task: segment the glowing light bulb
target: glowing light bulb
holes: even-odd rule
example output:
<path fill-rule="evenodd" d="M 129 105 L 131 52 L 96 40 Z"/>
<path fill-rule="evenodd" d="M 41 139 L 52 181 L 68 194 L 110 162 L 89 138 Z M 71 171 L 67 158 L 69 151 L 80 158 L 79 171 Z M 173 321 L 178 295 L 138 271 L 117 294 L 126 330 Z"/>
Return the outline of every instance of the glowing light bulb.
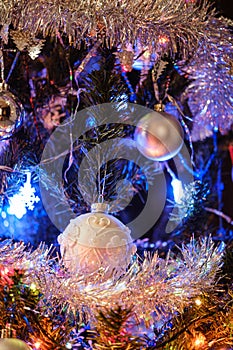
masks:
<path fill-rule="evenodd" d="M 199 306 L 203 303 L 202 302 L 198 297 L 195 301 L 196 305 Z"/>
<path fill-rule="evenodd" d="M 37 289 L 37 287 L 35 283 L 33 281 L 30 286 L 30 288 L 32 291 L 36 291 Z"/>
<path fill-rule="evenodd" d="M 36 349 L 40 349 L 41 343 L 40 342 L 36 342 L 34 345 L 35 350 Z"/>
<path fill-rule="evenodd" d="M 171 181 L 171 183 L 173 190 L 174 199 L 177 204 L 180 204 L 181 202 L 181 200 L 184 194 L 183 190 L 182 183 L 181 181 L 175 178 Z"/>
<path fill-rule="evenodd" d="M 195 338 L 194 343 L 194 347 L 198 349 L 199 348 L 205 345 L 206 339 L 204 335 L 202 334 L 200 334 Z"/>
<path fill-rule="evenodd" d="M 9 200 L 10 205 L 9 208 L 7 210 L 8 214 L 13 215 L 14 215 L 19 219 L 21 219 L 26 213 L 26 207 L 22 205 L 22 201 L 20 196 L 17 194 L 16 194 L 11 198 Z"/>
<path fill-rule="evenodd" d="M 169 41 L 168 37 L 166 36 L 160 36 L 158 41 L 159 41 L 160 44 L 163 45 L 167 44 Z"/>

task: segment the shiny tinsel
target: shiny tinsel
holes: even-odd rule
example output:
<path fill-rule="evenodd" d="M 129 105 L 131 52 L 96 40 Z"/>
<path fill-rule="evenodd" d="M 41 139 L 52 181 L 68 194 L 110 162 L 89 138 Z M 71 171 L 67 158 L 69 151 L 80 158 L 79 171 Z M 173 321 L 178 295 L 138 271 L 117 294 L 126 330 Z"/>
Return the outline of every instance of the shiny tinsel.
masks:
<path fill-rule="evenodd" d="M 207 200 L 209 194 L 209 190 L 208 185 L 203 183 L 199 181 L 195 181 L 184 186 L 183 193 L 179 203 L 172 203 L 175 205 L 175 209 L 172 213 L 170 219 L 174 221 L 180 222 L 184 222 L 191 218 L 196 218 L 202 212 Z"/>
<path fill-rule="evenodd" d="M 83 1 L 63 0 L 54 1 L 40 0 L 36 1 L 32 0 L 25 1 L 3 0 L 0 3 L 0 24 L 11 23 L 15 29 L 27 30 L 35 36 L 41 32 L 45 37 L 48 35 L 56 35 L 59 30 L 67 35 L 71 43 L 79 46 L 80 42 L 83 40 L 90 43 L 99 40 L 105 41 L 111 47 L 129 43 L 134 44 L 139 41 L 144 46 L 149 46 L 153 52 L 157 52 L 157 54 L 168 53 L 174 55 L 178 52 L 182 53 L 184 58 L 188 58 L 189 54 L 195 50 L 200 39 L 206 36 L 206 31 L 212 30 L 216 31 L 216 28 L 208 28 L 209 21 L 213 16 L 214 11 L 210 7 L 208 1 L 203 1 L 201 5 L 194 2 L 187 2 L 183 0 L 151 0 L 144 2 L 140 0 L 125 0 L 121 1 L 115 0 L 110 1 L 106 0 L 81 0 Z"/>
<path fill-rule="evenodd" d="M 198 50 L 184 70 L 189 74 L 189 79 L 193 79 L 186 91 L 185 95 L 188 99 L 188 103 L 194 117 L 192 132 L 192 141 L 202 140 L 213 135 L 213 132 L 217 130 L 224 134 L 228 132 L 231 128 L 233 123 L 233 101 L 231 92 L 233 89 L 233 73 L 232 66 L 233 62 L 232 43 L 232 36 L 227 28 L 218 19 L 214 19 L 209 25 L 210 32 L 206 38 L 200 41 Z M 211 32 L 211 27 L 215 27 L 215 33 Z"/>
<path fill-rule="evenodd" d="M 168 254 L 166 259 L 161 259 L 156 252 L 153 256 L 146 253 L 142 263 L 139 258 L 135 260 L 129 270 L 119 278 L 114 275 L 106 281 L 104 277 L 106 271 L 102 269 L 92 275 L 70 274 L 63 267 L 62 261 L 51 256 L 52 250 L 42 245 L 32 252 L 22 243 L 3 242 L 0 246 L 0 265 L 25 270 L 24 283 L 29 284 L 34 283 L 37 289 L 41 291 L 43 297 L 40 302 L 52 306 L 44 312 L 50 317 L 59 306 L 68 305 L 69 310 L 79 312 L 80 317 L 85 316 L 85 320 L 93 321 L 99 309 L 104 308 L 112 309 L 116 304 L 125 309 L 133 307 L 135 318 L 135 325 L 140 319 L 148 327 L 153 324 L 155 320 L 161 320 L 173 313 L 180 312 L 189 304 L 191 299 L 205 292 L 213 291 L 215 287 L 215 278 L 222 264 L 221 259 L 223 252 L 222 246 L 216 247 L 210 238 L 206 238 L 197 243 L 193 238 L 188 246 L 182 246 L 179 257 L 173 258 Z"/>
<path fill-rule="evenodd" d="M 19 51 L 23 51 L 25 49 L 29 50 L 28 51 L 29 55 L 33 60 L 38 57 L 43 47 L 45 40 L 42 40 L 34 38 L 28 30 L 19 30 L 13 31 L 13 29 L 10 33 L 13 40 L 15 44 Z"/>

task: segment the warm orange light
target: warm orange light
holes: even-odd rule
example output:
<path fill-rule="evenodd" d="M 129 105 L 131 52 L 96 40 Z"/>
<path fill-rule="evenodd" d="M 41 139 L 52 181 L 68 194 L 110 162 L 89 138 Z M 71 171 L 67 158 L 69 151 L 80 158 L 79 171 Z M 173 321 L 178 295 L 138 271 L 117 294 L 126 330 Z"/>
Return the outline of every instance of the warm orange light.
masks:
<path fill-rule="evenodd" d="M 160 36 L 159 39 L 159 43 L 163 45 L 166 44 L 169 40 L 167 36 Z"/>
<path fill-rule="evenodd" d="M 194 347 L 198 349 L 199 348 L 205 345 L 205 341 L 206 339 L 204 335 L 202 334 L 200 334 L 195 338 L 194 343 Z"/>
<path fill-rule="evenodd" d="M 201 306 L 202 302 L 198 297 L 195 301 L 195 302 L 197 306 Z"/>
<path fill-rule="evenodd" d="M 36 342 L 34 345 L 35 349 L 40 349 L 41 343 L 40 342 Z"/>

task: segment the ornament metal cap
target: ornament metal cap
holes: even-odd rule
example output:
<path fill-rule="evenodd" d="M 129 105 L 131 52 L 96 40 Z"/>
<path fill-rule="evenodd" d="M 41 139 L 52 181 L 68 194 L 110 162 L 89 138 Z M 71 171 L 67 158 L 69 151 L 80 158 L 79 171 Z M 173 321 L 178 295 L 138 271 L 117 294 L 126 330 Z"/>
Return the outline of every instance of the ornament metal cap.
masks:
<path fill-rule="evenodd" d="M 8 89 L 8 86 L 6 82 L 5 81 L 1 81 L 3 82 L 0 82 L 0 92 L 5 91 L 9 90 Z"/>
<path fill-rule="evenodd" d="M 109 211 L 109 204 L 107 203 L 93 203 L 91 206 L 91 212 L 93 212 L 108 213 Z"/>
<path fill-rule="evenodd" d="M 165 107 L 162 102 L 159 103 L 154 105 L 154 111 L 159 112 L 163 112 L 165 109 Z"/>

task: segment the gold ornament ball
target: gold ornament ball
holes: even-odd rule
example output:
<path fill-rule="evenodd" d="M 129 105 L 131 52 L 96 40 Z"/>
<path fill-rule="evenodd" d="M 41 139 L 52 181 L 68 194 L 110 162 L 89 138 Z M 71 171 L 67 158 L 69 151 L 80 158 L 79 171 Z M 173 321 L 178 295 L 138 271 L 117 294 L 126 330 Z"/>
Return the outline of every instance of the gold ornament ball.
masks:
<path fill-rule="evenodd" d="M 61 254 L 63 258 L 64 264 L 70 272 L 79 272 L 86 275 L 97 272 L 101 266 L 105 271 L 105 277 L 109 278 L 113 270 L 119 273 L 125 273 L 132 256 L 136 251 L 136 247 L 132 242 L 129 228 L 122 223 L 118 219 L 107 213 L 107 205 L 102 203 L 96 203 L 92 205 L 92 213 L 83 214 L 72 220 L 63 233 L 57 238 L 60 245 Z"/>
<path fill-rule="evenodd" d="M 17 130 L 17 128 L 21 125 L 24 115 L 24 110 L 22 105 L 16 96 L 9 91 L 8 90 L 7 85 L 3 83 L 0 83 L 0 140 L 6 139 L 9 137 L 11 137 L 13 132 Z"/>
<path fill-rule="evenodd" d="M 151 159 L 157 161 L 165 161 L 172 158 L 179 152 L 182 147 L 183 143 L 183 130 L 178 120 L 173 116 L 169 114 L 164 112 L 159 112 L 153 111 L 140 119 L 136 127 L 134 138 L 138 149 L 146 158 Z"/>
<path fill-rule="evenodd" d="M 4 339 L 0 339 L 0 350 L 31 350 L 31 349 L 26 343 L 21 340 L 14 338 L 2 338 Z"/>

